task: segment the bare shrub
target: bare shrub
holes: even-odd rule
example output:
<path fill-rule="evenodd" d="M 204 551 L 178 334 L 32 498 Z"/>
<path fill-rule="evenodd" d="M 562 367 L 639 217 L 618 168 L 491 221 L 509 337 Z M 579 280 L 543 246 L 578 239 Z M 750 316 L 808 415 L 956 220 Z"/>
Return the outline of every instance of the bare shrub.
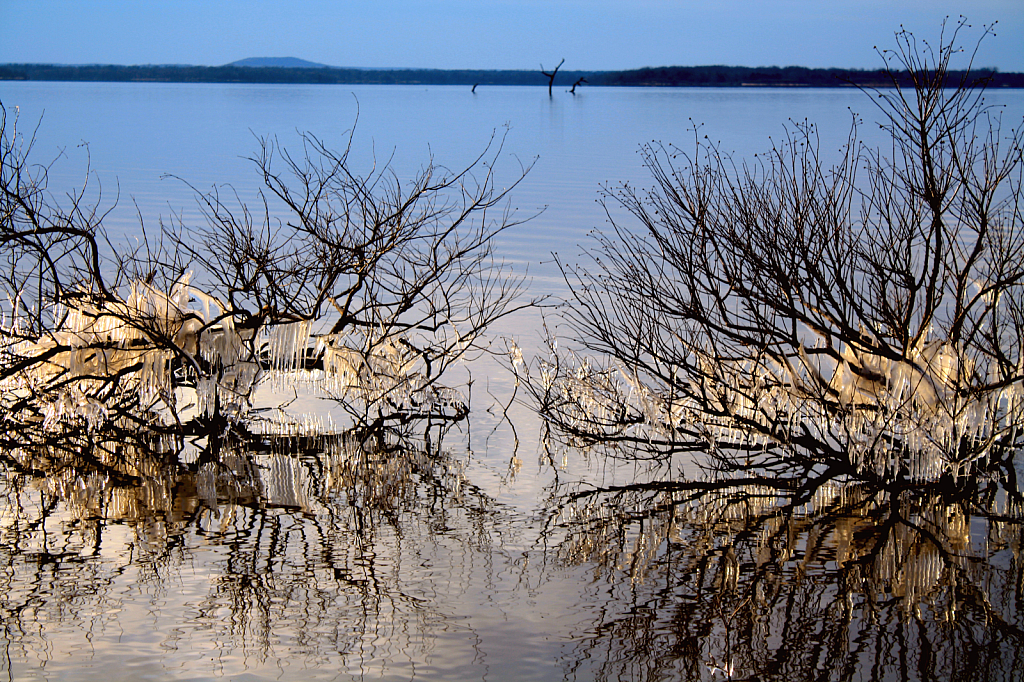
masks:
<path fill-rule="evenodd" d="M 1021 214 L 1022 136 L 1020 127 L 1004 130 L 999 112 L 985 104 L 983 83 L 949 78 L 963 21 L 942 36 L 937 49 L 900 31 L 894 51 L 880 51 L 894 84 L 909 72 L 914 88 L 870 89 L 893 147 L 873 150 L 858 142 L 856 122 L 837 164 L 825 164 L 813 124 L 793 124 L 784 140 L 752 161 L 735 162 L 694 129 L 692 151 L 654 143 L 642 149 L 654 186 L 648 192 L 626 185 L 607 191 L 606 202 L 613 228 L 597 236 L 582 265 L 561 265 L 572 292 L 564 313 L 582 354 L 555 351 L 518 371 L 553 433 L 574 444 L 611 446 L 615 456 L 662 459 L 692 449 L 712 454 L 712 467 L 777 480 L 841 477 L 919 483 L 973 475 L 1011 461 L 1021 448 L 1024 317 L 1024 225 Z"/>
<path fill-rule="evenodd" d="M 0 342 L 0 380 L 4 393 L 0 408 L 8 428 L 56 433 L 69 429 L 92 431 L 113 426 L 176 434 L 249 428 L 254 387 L 270 379 L 289 389 L 305 384 L 343 406 L 356 426 L 373 428 L 425 419 L 455 421 L 469 413 L 467 399 L 457 388 L 439 383 L 453 365 L 486 347 L 485 332 L 493 322 L 524 306 L 522 283 L 491 252 L 496 236 L 519 222 L 507 202 L 525 169 L 505 188 L 496 188 L 493 165 L 502 152 L 502 138 L 496 138 L 471 165 L 454 173 L 430 160 L 410 182 L 403 181 L 387 164 L 361 177 L 351 168 L 348 149 L 336 153 L 312 134 L 302 136 L 302 157 L 292 156 L 274 140 L 262 139 L 252 161 L 262 181 L 257 207 L 221 197 L 222 188 L 197 193 L 206 225 L 192 226 L 179 216 L 156 235 L 145 231 L 134 249 L 109 243 L 100 212 L 83 190 L 60 202 L 47 191 L 47 169 L 29 162 L 32 140 L 17 129 L 17 118 L 3 109 L 0 122 L 2 283 L 6 297 Z"/>

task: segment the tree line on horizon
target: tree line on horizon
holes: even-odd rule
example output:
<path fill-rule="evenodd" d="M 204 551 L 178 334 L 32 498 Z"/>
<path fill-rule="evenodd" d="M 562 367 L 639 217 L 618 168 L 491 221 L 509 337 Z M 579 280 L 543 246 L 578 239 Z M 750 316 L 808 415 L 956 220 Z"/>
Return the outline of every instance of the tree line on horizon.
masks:
<path fill-rule="evenodd" d="M 317 68 L 165 65 L 88 65 L 0 64 L 0 80 L 127 82 L 266 83 L 297 84 L 407 84 L 442 85 L 548 85 L 548 79 L 541 71 L 521 70 L 484 70 Z M 889 86 L 896 80 L 902 88 L 914 86 L 909 73 L 862 69 L 787 67 L 708 66 L 669 66 L 617 71 L 560 71 L 555 85 L 567 86 L 584 78 L 589 86 L 730 87 L 749 86 L 801 86 L 808 87 Z M 1024 88 L 1024 73 L 1004 72 L 993 69 L 974 69 L 971 78 L 986 80 L 988 87 Z M 967 73 L 949 72 L 949 76 L 954 82 Z"/>

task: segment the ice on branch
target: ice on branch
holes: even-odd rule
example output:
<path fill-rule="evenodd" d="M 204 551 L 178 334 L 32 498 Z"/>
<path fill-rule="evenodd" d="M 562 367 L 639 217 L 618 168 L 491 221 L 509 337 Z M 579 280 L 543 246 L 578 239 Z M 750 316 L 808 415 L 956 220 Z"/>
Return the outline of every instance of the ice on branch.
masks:
<path fill-rule="evenodd" d="M 634 441 L 667 451 L 695 439 L 716 451 L 733 454 L 753 450 L 763 453 L 795 446 L 801 434 L 844 448 L 855 471 L 890 481 L 899 477 L 918 482 L 934 482 L 945 476 L 960 477 L 982 463 L 1012 435 L 1024 412 L 1020 379 L 985 391 L 964 391 L 978 369 L 970 358 L 947 343 L 930 340 L 904 360 L 892 360 L 847 344 L 836 361 L 808 355 L 805 348 L 782 361 L 766 356 L 714 364 L 706 356 L 701 377 L 691 376 L 684 382 L 663 382 L 620 364 L 598 367 L 593 360 L 570 353 L 540 361 L 540 380 L 531 385 L 544 416 L 581 444 L 613 440 Z M 517 369 L 520 379 L 529 382 L 529 373 Z"/>
<path fill-rule="evenodd" d="M 125 297 L 102 297 L 82 290 L 55 307 L 55 330 L 45 336 L 8 345 L 4 351 L 24 362 L 25 370 L 7 376 L 6 389 L 24 393 L 34 391 L 47 396 L 45 425 L 50 429 L 69 419 L 85 419 L 92 429 L 102 424 L 107 415 L 107 403 L 129 400 L 140 414 L 153 413 L 172 419 L 177 408 L 174 387 L 184 384 L 193 386 L 200 413 L 211 415 L 215 405 L 228 412 L 244 411 L 246 398 L 257 375 L 259 366 L 246 358 L 243 348 L 247 336 L 235 330 L 233 319 L 215 299 L 190 287 L 187 274 L 165 292 L 145 282 L 132 282 Z"/>
<path fill-rule="evenodd" d="M 351 409 L 385 413 L 389 412 L 409 415 L 460 416 L 468 410 L 467 401 L 460 391 L 436 383 L 436 379 L 430 375 L 427 360 L 406 337 L 370 332 L 352 332 L 318 335 L 310 333 L 310 324 L 303 322 L 280 326 L 271 331 L 266 345 L 269 351 L 268 362 L 271 368 L 266 380 L 279 389 L 289 386 L 304 386 L 320 392 L 342 402 Z M 313 369 L 304 369 L 310 363 Z"/>
<path fill-rule="evenodd" d="M 316 390 L 364 410 L 372 407 L 413 415 L 460 415 L 469 409 L 461 392 L 436 384 L 427 373 L 425 359 L 401 336 L 376 336 L 359 333 L 315 335 L 310 320 L 276 325 L 259 334 L 236 328 L 235 318 L 219 300 L 190 286 L 186 276 L 166 292 L 140 281 L 132 284 L 126 297 L 102 302 L 84 291 L 59 307 L 54 316 L 60 324 L 50 336 L 3 347 L 9 359 L 27 359 L 29 368 L 7 379 L 4 388 L 25 394 L 43 391 L 48 397 L 44 411 L 46 428 L 54 429 L 64 422 L 80 420 L 97 429 L 108 418 L 107 401 L 129 396 L 141 413 L 160 414 L 165 421 L 177 418 L 180 403 L 193 403 L 198 415 L 209 418 L 221 414 L 237 419 L 247 416 L 254 387 L 262 382 L 279 391 L 301 387 Z"/>

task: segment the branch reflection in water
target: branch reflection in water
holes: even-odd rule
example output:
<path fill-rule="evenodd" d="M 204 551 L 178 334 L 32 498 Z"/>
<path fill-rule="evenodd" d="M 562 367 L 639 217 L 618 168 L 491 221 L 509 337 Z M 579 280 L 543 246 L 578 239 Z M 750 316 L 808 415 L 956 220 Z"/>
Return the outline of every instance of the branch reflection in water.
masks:
<path fill-rule="evenodd" d="M 196 674 L 320 674 L 412 678 L 426 674 L 462 679 L 486 677 L 485 654 L 501 648 L 487 607 L 528 620 L 577 603 L 544 633 L 560 641 L 520 664 L 536 679 L 858 679 L 1018 679 L 1024 670 L 1021 598 L 1022 498 L 993 477 L 968 488 L 877 489 L 858 482 L 809 482 L 795 491 L 768 480 L 691 478 L 656 467 L 633 483 L 595 487 L 595 471 L 580 480 L 558 474 L 535 524 L 529 524 L 466 480 L 463 459 L 450 454 L 435 430 L 431 440 L 395 431 L 386 436 L 235 434 L 220 442 L 141 444 L 124 437 L 61 438 L 62 447 L 4 447 L 4 515 L 0 535 L 3 637 L 8 671 L 107 670 L 113 655 L 133 664 Z"/>
<path fill-rule="evenodd" d="M 1023 509 L 1020 495 L 993 481 L 979 483 L 974 491 L 951 494 L 937 486 L 930 490 L 880 490 L 858 482 L 810 484 L 798 491 L 784 491 L 770 482 L 665 480 L 654 476 L 648 482 L 597 488 L 588 483 L 565 486 L 553 493 L 542 544 L 553 547 L 563 565 L 591 567 L 594 583 L 587 589 L 602 593 L 606 606 L 574 653 L 574 675 L 585 669 L 597 679 L 778 680 L 874 679 L 899 680 L 1021 679 L 1024 674 L 1021 548 Z"/>
<path fill-rule="evenodd" d="M 330 660 L 357 677 L 371 667 L 407 678 L 415 674 L 416 661 L 427 660 L 451 608 L 435 599 L 439 580 L 452 600 L 471 582 L 467 573 L 488 565 L 466 555 L 500 552 L 493 541 L 495 506 L 488 496 L 464 481 L 461 463 L 437 446 L 393 434 L 362 441 L 351 436 L 260 436 L 176 449 L 79 440 L 74 448 L 4 448 L 1 486 L 5 510 L 0 533 L 3 637 L 7 670 L 61 670 L 63 665 L 109 667 L 109 642 L 163 651 L 163 667 L 210 674 L 203 658 L 223 674 L 321 665 Z M 450 672 L 471 661 L 474 654 L 467 644 L 468 661 L 443 660 Z M 117 649 L 127 662 L 155 653 Z M 452 623 L 456 636 L 474 640 L 463 625 Z"/>

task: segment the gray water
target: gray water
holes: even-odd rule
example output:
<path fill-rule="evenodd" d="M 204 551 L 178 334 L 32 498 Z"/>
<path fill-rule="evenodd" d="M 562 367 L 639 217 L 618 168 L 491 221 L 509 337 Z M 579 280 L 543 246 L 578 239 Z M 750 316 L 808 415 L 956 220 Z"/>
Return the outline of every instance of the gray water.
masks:
<path fill-rule="evenodd" d="M 627 490 L 627 484 L 669 474 L 565 451 L 550 459 L 541 446 L 539 426 L 526 407 L 515 402 L 504 416 L 513 380 L 493 363 L 477 373 L 470 422 L 448 434 L 440 450 L 399 443 L 400 458 L 355 457 L 343 444 L 282 442 L 262 453 L 240 453 L 221 467 L 146 461 L 142 485 L 128 485 L 64 471 L 32 476 L 5 464 L 0 475 L 0 666 L 13 679 L 538 679 L 724 679 L 731 668 L 736 677 L 792 679 L 845 679 L 1010 678 L 1020 671 L 1020 528 L 972 516 L 956 505 L 903 510 L 907 517 L 945 532 L 960 554 L 952 560 L 904 529 L 891 550 L 899 576 L 865 570 L 858 583 L 845 568 L 858 553 L 856 538 L 890 519 L 887 500 L 825 529 L 813 525 L 814 506 L 751 525 L 747 536 L 656 490 Z M 694 125 L 741 160 L 768 149 L 791 119 L 816 122 L 825 160 L 846 141 L 854 111 L 865 117 L 861 138 L 881 142 L 870 99 L 854 89 L 590 89 L 548 97 L 546 89 L 438 87 L 40 83 L 1 82 L 0 99 L 24 131 L 38 125 L 34 161 L 51 162 L 50 189 L 57 195 L 88 181 L 114 209 L 106 221 L 112 235 L 126 240 L 174 215 L 196 221 L 194 194 L 178 177 L 203 190 L 226 182 L 250 197 L 259 180 L 246 156 L 256 152 L 256 136 L 272 136 L 297 149 L 300 132 L 312 132 L 331 147 L 344 148 L 352 130 L 352 165 L 357 171 L 388 163 L 402 178 L 431 160 L 458 170 L 500 139 L 499 183 L 515 181 L 522 167 L 534 165 L 510 198 L 520 216 L 536 216 L 501 238 L 496 252 L 518 271 L 529 271 L 535 296 L 565 292 L 551 253 L 571 262 L 593 229 L 607 226 L 600 186 L 649 184 L 637 149 L 648 141 L 692 145 Z M 728 547 L 771 593 L 760 621 L 734 621 L 742 604 L 721 571 Z M 495 335 L 514 335 L 528 351 L 539 347 L 541 317 L 533 312 L 504 322 Z M 990 93 L 1012 122 L 1024 115 L 1024 91 Z M 764 579 L 765 547 L 781 552 L 780 574 Z"/>

